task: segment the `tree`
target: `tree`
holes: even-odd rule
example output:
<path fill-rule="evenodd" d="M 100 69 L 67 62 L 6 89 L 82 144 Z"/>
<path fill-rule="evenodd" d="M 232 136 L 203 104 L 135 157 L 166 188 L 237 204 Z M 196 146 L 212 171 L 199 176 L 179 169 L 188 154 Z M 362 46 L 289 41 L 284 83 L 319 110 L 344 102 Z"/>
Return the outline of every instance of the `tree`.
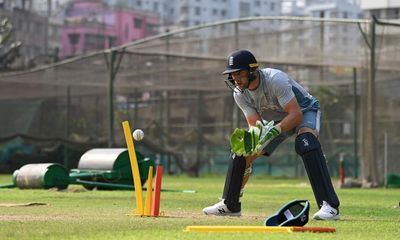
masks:
<path fill-rule="evenodd" d="M 11 64 L 15 61 L 18 56 L 19 58 L 19 50 L 22 44 L 20 41 L 12 41 L 10 40 L 14 29 L 10 21 L 6 18 L 0 22 L 0 70 L 7 69 L 8 69 Z"/>

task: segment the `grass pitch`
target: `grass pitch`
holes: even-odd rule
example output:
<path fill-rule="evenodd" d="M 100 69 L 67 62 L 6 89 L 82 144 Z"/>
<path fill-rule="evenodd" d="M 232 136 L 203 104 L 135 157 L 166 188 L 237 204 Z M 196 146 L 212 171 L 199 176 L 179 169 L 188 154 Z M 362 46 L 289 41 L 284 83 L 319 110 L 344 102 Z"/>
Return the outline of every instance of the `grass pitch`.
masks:
<path fill-rule="evenodd" d="M 400 235 L 400 189 L 337 189 L 341 202 L 341 221 L 327 222 L 311 220 L 306 226 L 336 227 L 336 233 L 190 233 L 182 231 L 189 225 L 242 225 L 261 226 L 265 218 L 274 213 L 285 203 L 295 199 L 308 199 L 311 204 L 310 218 L 317 209 L 313 195 L 307 179 L 275 179 L 256 176 L 249 180 L 242 202 L 242 217 L 216 217 L 202 215 L 201 208 L 216 203 L 221 195 L 225 176 L 211 176 L 199 178 L 192 178 L 180 176 L 163 176 L 163 188 L 179 190 L 194 189 L 197 193 L 161 192 L 161 211 L 164 216 L 156 218 L 129 216 L 135 207 L 134 191 L 87 191 L 81 186 L 71 184 L 67 191 L 40 190 L 0 189 L 0 240 L 17 239 L 128 239 L 231 239 L 235 238 L 248 239 L 358 239 L 398 239 Z M 0 184 L 11 183 L 11 175 L 0 175 Z M 23 206 L 29 203 L 33 205 Z"/>

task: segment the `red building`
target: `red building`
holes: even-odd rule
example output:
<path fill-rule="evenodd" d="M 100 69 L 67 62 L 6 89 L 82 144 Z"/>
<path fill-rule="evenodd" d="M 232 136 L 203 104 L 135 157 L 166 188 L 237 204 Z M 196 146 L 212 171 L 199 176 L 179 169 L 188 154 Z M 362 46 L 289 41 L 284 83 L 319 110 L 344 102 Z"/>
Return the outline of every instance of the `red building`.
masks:
<path fill-rule="evenodd" d="M 86 53 L 97 50 L 105 49 L 110 47 L 119 45 L 157 34 L 157 30 L 160 22 L 158 14 L 153 12 L 148 12 L 131 9 L 112 9 L 100 0 L 74 0 L 66 10 L 66 14 L 65 23 L 63 29 L 63 57 L 68 57 Z"/>

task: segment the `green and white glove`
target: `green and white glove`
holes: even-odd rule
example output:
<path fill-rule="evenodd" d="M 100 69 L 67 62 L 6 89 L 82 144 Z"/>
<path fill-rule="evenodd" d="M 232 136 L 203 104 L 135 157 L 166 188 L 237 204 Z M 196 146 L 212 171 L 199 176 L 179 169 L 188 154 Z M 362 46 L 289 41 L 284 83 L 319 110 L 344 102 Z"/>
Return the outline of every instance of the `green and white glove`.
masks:
<path fill-rule="evenodd" d="M 260 121 L 258 120 L 256 123 L 256 128 L 260 129 L 259 139 L 255 148 L 255 152 L 259 154 L 260 154 L 267 145 L 276 137 L 281 133 L 281 130 L 279 126 L 274 125 L 274 121 L 272 121 L 268 122 L 264 120 Z"/>
<path fill-rule="evenodd" d="M 234 132 L 231 136 L 230 142 L 232 151 L 238 156 L 248 156 L 256 154 L 260 154 L 266 145 L 275 137 L 281 133 L 279 127 L 274 126 L 274 121 L 268 122 L 264 120 L 256 122 L 256 127 L 252 127 L 249 131 L 242 129 L 236 128 Z"/>
<path fill-rule="evenodd" d="M 256 145 L 258 144 L 259 134 L 252 130 L 248 131 L 244 129 L 240 128 L 236 128 L 230 139 L 231 150 L 238 156 L 249 156 L 253 154 L 255 150 Z"/>

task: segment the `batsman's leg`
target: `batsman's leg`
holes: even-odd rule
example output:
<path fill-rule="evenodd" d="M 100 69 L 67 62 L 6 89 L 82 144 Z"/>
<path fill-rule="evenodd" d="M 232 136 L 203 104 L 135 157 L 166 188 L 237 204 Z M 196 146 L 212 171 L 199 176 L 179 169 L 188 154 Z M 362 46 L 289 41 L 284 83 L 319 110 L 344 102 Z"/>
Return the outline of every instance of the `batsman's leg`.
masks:
<path fill-rule="evenodd" d="M 206 215 L 231 216 L 241 216 L 241 204 L 239 200 L 241 191 L 243 184 L 243 177 L 246 170 L 246 161 L 245 157 L 241 157 L 234 155 L 236 154 L 231 153 L 229 161 L 229 165 L 226 177 L 222 199 L 221 201 L 211 206 L 204 208 L 203 211 Z"/>
<path fill-rule="evenodd" d="M 325 158 L 323 154 L 319 140 L 315 137 L 313 133 L 309 132 L 305 132 L 300 134 L 296 137 L 295 143 L 295 147 L 296 151 L 302 158 L 308 176 L 319 208 L 324 205 L 324 201 L 337 210 L 340 204 L 339 200 L 333 187 L 329 173 L 327 167 Z"/>
<path fill-rule="evenodd" d="M 243 178 L 246 167 L 246 161 L 245 157 L 241 156 L 237 156 L 232 153 L 230 157 L 229 165 L 228 170 L 226 177 L 223 194 L 222 198 L 225 200 L 225 203 L 230 211 L 235 212 L 241 212 L 241 204 L 239 200 L 240 194 L 241 188 L 242 190 Z"/>

